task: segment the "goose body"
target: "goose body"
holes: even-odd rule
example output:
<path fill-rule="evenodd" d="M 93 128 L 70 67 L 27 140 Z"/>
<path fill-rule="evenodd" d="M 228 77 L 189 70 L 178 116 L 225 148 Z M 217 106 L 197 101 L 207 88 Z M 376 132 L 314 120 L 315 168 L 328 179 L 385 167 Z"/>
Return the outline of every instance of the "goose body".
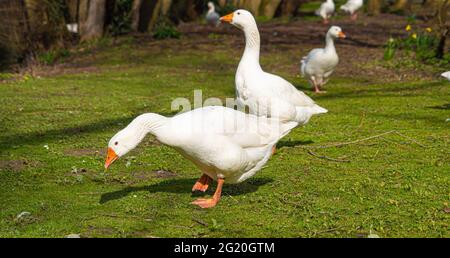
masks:
<path fill-rule="evenodd" d="M 76 23 L 72 23 L 70 24 L 66 24 L 66 27 L 69 32 L 74 33 L 76 33 L 74 34 L 78 33 L 78 24 Z"/>
<path fill-rule="evenodd" d="M 206 15 L 206 19 L 207 23 L 211 25 L 218 26 L 220 25 L 220 15 L 215 11 L 215 7 L 214 3 L 210 2 L 208 2 L 208 11 Z"/>
<path fill-rule="evenodd" d="M 302 92 L 298 90 L 290 83 L 279 76 L 263 71 L 259 63 L 260 47 L 260 35 L 254 18 L 251 13 L 245 10 L 238 10 L 233 13 L 221 18 L 222 21 L 228 22 L 244 31 L 246 44 L 244 52 L 236 72 L 235 78 L 236 100 L 241 109 L 248 106 L 250 113 L 260 116 L 275 117 L 283 121 L 294 121 L 301 125 L 307 123 L 313 114 L 327 113 L 327 110 L 316 104 L 312 99 Z"/>
<path fill-rule="evenodd" d="M 345 4 L 340 7 L 340 10 L 350 14 L 353 20 L 354 20 L 357 18 L 357 14 L 356 13 L 363 5 L 363 0 L 348 0 Z"/>
<path fill-rule="evenodd" d="M 450 71 L 449 71 L 442 73 L 441 76 L 449 80 L 450 82 Z"/>
<path fill-rule="evenodd" d="M 334 0 L 327 0 L 321 4 L 319 8 L 315 11 L 315 14 L 321 17 L 322 17 L 324 23 L 327 24 L 329 23 L 329 18 L 334 14 L 335 10 L 335 5 L 333 1 Z"/>
<path fill-rule="evenodd" d="M 249 178 L 259 171 L 272 155 L 272 149 L 278 141 L 298 124 L 294 122 L 282 123 L 279 120 L 256 116 L 220 106 L 210 106 L 197 109 L 168 118 L 157 114 L 151 113 L 141 115 L 136 118 L 125 128 L 112 137 L 108 145 L 108 156 L 105 163 L 106 169 L 117 159 L 136 147 L 148 133 L 154 135 L 158 141 L 177 150 L 183 156 L 192 162 L 202 171 L 203 175 L 197 184 L 202 187 L 194 186 L 193 190 L 205 191 L 210 181 L 214 179 L 219 182 L 239 183 Z M 196 204 L 204 208 L 214 206 L 210 199 L 201 199 L 204 200 Z"/>
<path fill-rule="evenodd" d="M 334 39 L 339 38 L 345 38 L 345 34 L 342 32 L 341 28 L 336 26 L 332 26 L 327 33 L 326 38 L 326 43 L 325 48 L 317 48 L 310 51 L 308 55 L 302 58 L 301 63 L 301 72 L 302 76 L 307 78 L 309 82 L 313 85 L 315 92 L 320 92 L 320 87 L 324 85 L 329 79 L 329 78 L 334 71 L 339 62 L 339 58 L 334 45 Z"/>

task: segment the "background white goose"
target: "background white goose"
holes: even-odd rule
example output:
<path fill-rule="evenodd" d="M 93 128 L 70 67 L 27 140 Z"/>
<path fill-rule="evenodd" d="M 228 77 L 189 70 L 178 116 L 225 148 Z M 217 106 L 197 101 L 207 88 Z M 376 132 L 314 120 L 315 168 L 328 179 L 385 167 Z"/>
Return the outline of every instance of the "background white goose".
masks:
<path fill-rule="evenodd" d="M 333 1 L 334 0 L 326 0 L 326 1 L 322 3 L 320 7 L 315 11 L 315 14 L 321 17 L 322 17 L 324 25 L 329 23 L 329 19 L 333 14 L 335 11 L 335 5 Z"/>
<path fill-rule="evenodd" d="M 363 5 L 363 0 L 348 0 L 344 5 L 340 6 L 340 10 L 350 14 L 352 20 L 356 20 L 357 18 L 357 12 Z"/>
<path fill-rule="evenodd" d="M 208 11 L 206 15 L 206 20 L 208 24 L 218 26 L 220 25 L 220 15 L 215 11 L 215 7 L 214 3 L 210 2 L 208 2 Z"/>
<path fill-rule="evenodd" d="M 340 61 L 336 51 L 334 43 L 334 39 L 339 38 L 346 38 L 345 34 L 342 32 L 341 28 L 336 26 L 332 26 L 328 31 L 326 35 L 326 43 L 325 48 L 319 48 L 311 50 L 308 55 L 302 58 L 301 63 L 301 72 L 302 76 L 306 77 L 312 85 L 316 93 L 320 93 L 320 88 L 326 83 Z"/>
<path fill-rule="evenodd" d="M 449 71 L 442 73 L 441 76 L 442 76 L 450 81 L 450 71 Z"/>
<path fill-rule="evenodd" d="M 78 24 L 76 23 L 69 23 L 71 24 L 66 24 L 66 27 L 69 32 L 74 33 L 76 33 L 74 34 L 78 33 Z"/>
<path fill-rule="evenodd" d="M 235 76 L 236 96 L 238 104 L 241 108 L 248 107 L 250 112 L 261 116 L 276 117 L 283 121 L 296 121 L 301 125 L 307 123 L 313 114 L 327 113 L 327 110 L 319 106 L 310 98 L 302 92 L 298 90 L 290 83 L 279 76 L 264 72 L 261 67 L 259 62 L 260 50 L 260 36 L 255 19 L 251 13 L 245 10 L 238 10 L 221 18 L 222 21 L 227 22 L 244 31 L 246 44 L 244 52 L 240 62 Z"/>
<path fill-rule="evenodd" d="M 202 177 L 197 181 L 192 190 L 206 191 L 210 183 L 213 179 L 218 181 L 217 189 L 212 199 L 199 199 L 191 203 L 204 208 L 214 207 L 220 199 L 222 187 L 225 180 L 229 183 L 239 183 L 249 178 L 262 168 L 271 156 L 273 146 L 293 128 L 297 126 L 297 122 L 280 123 L 279 120 L 255 116 L 221 106 L 211 106 L 197 109 L 169 118 L 153 113 L 144 114 L 137 117 L 125 128 L 112 137 L 108 145 L 108 152 L 105 164 L 106 169 L 116 160 L 136 147 L 148 133 L 156 136 L 157 140 L 166 145 L 171 146 L 196 165 L 203 173 Z"/>

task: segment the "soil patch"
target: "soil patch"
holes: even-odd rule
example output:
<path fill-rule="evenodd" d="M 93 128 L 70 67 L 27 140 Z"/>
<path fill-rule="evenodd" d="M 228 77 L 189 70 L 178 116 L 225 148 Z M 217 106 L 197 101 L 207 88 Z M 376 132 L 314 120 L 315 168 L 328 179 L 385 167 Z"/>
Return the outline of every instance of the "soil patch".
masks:
<path fill-rule="evenodd" d="M 0 170 L 10 170 L 15 172 L 19 172 L 27 168 L 28 167 L 34 167 L 38 165 L 38 163 L 33 161 L 33 162 L 28 161 L 24 160 L 0 160 Z"/>

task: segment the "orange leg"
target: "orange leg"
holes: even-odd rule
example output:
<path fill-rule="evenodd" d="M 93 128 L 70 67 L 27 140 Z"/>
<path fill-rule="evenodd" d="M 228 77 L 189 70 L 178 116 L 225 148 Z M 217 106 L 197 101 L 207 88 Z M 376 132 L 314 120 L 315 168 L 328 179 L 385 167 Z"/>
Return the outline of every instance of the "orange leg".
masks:
<path fill-rule="evenodd" d="M 275 144 L 272 148 L 272 157 L 276 152 L 276 146 Z"/>
<path fill-rule="evenodd" d="M 203 174 L 200 178 L 194 185 L 192 189 L 192 192 L 197 191 L 205 192 L 208 188 L 210 183 L 212 182 L 212 178 L 205 174 Z"/>
<path fill-rule="evenodd" d="M 196 205 L 197 205 L 202 208 L 211 208 L 217 205 L 221 197 L 222 189 L 224 181 L 224 179 L 222 178 L 218 178 L 218 184 L 215 193 L 211 199 L 208 199 L 200 198 L 190 203 Z"/>
<path fill-rule="evenodd" d="M 312 89 L 316 92 L 314 93 L 320 93 L 320 89 L 315 79 L 313 81 L 312 79 L 314 89 Z"/>

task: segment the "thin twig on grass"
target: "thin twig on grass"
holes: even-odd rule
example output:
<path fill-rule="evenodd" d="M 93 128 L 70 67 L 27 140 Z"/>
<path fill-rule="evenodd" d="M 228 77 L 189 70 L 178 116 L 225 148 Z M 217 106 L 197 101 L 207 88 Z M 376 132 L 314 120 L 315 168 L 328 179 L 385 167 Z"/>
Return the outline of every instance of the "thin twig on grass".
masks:
<path fill-rule="evenodd" d="M 308 149 L 306 151 L 311 155 L 316 157 L 319 158 L 328 160 L 338 162 L 350 162 L 350 160 L 338 159 L 332 158 L 325 156 L 319 155 L 315 153 Z"/>
<path fill-rule="evenodd" d="M 391 131 L 386 132 L 376 135 L 360 139 L 348 142 L 339 143 L 327 145 L 320 146 L 295 146 L 295 147 L 307 149 L 320 149 L 327 148 L 338 147 L 353 144 L 366 141 L 373 139 L 378 138 L 385 135 L 394 133 L 396 132 L 395 130 L 391 130 Z"/>
<path fill-rule="evenodd" d="M 337 227 L 325 230 L 319 231 L 314 231 L 313 237 L 314 236 L 315 236 L 319 234 L 332 232 L 337 231 L 343 228 L 345 226 L 339 226 Z"/>
<path fill-rule="evenodd" d="M 357 128 L 358 129 L 359 129 L 363 126 L 365 117 L 365 112 L 363 112 L 360 123 Z"/>
<path fill-rule="evenodd" d="M 192 216 L 192 220 L 195 222 L 199 223 L 199 224 L 204 226 L 207 227 L 208 227 L 208 224 L 205 222 L 197 218 L 193 217 Z"/>
<path fill-rule="evenodd" d="M 396 134 L 415 143 L 420 146 L 424 148 L 429 148 L 429 146 L 424 145 L 420 143 L 412 138 L 402 134 L 396 131 L 395 130 L 395 134 Z"/>

